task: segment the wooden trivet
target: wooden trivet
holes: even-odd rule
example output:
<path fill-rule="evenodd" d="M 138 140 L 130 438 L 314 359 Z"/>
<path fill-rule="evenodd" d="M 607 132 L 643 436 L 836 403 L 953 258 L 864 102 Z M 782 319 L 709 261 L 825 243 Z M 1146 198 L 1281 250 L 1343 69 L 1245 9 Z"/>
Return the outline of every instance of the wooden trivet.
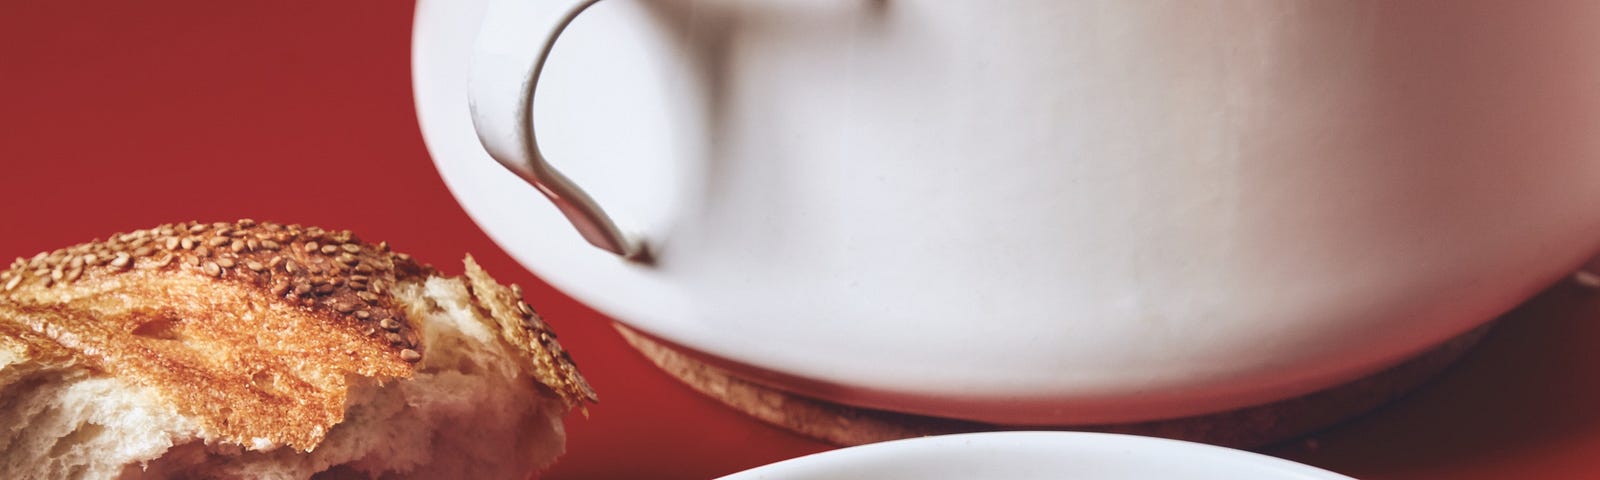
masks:
<path fill-rule="evenodd" d="M 614 325 L 626 340 L 660 368 L 697 391 L 748 415 L 809 437 L 844 446 L 931 435 L 1002 430 L 1067 430 L 1109 432 L 1171 438 L 1239 448 L 1256 448 L 1300 436 L 1340 423 L 1390 402 L 1431 379 L 1470 350 L 1488 330 L 1490 325 L 1481 326 L 1417 357 L 1366 378 L 1294 398 L 1251 407 L 1192 417 L 1137 423 L 1101 425 L 1009 426 L 846 406 L 765 386 L 703 361 L 618 323 Z"/>

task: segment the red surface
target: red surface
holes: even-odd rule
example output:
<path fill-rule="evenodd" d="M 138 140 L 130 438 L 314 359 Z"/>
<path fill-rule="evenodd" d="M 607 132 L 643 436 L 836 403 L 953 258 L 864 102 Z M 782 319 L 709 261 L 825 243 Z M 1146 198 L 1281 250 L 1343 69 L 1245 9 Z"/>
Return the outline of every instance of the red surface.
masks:
<path fill-rule="evenodd" d="M 191 1 L 0 1 L 0 257 L 22 256 L 120 231 L 176 221 L 250 218 L 351 229 L 368 239 L 382 239 L 450 272 L 459 272 L 460 255 L 471 251 L 498 278 L 526 285 L 529 298 L 558 330 L 603 399 L 589 414 L 569 417 L 569 452 L 545 478 L 707 478 L 829 448 L 743 417 L 676 384 L 627 347 L 608 326 L 608 319 L 547 287 L 501 252 L 454 203 L 428 159 L 413 116 L 408 63 L 410 3 L 380 0 L 241 2 Z M 1600 418 L 1600 308 L 1595 297 L 1563 286 L 1518 312 L 1443 380 L 1376 414 L 1316 436 L 1317 449 L 1302 441 L 1269 452 L 1356 476 L 1375 479 L 1564 478 L 1600 476 Z"/>

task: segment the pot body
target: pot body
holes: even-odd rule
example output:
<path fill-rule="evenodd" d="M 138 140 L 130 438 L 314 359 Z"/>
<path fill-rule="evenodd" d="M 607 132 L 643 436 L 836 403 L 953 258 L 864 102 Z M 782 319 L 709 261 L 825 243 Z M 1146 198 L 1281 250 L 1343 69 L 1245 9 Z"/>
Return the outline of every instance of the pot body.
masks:
<path fill-rule="evenodd" d="M 624 323 L 785 389 L 854 405 L 1010 424 L 1127 422 L 1207 413 L 1294 396 L 1359 378 L 1479 325 L 1582 263 L 1600 235 L 1600 2 L 1547 2 L 1531 8 L 1487 0 L 1440 2 L 973 0 L 605 0 L 579 15 L 557 42 L 538 86 L 533 112 L 545 156 L 652 248 L 652 263 L 628 262 L 587 245 L 552 206 L 476 148 L 462 93 L 477 2 L 423 1 L 418 8 L 415 66 L 421 123 L 442 174 L 468 211 L 508 250 L 543 279 Z"/>

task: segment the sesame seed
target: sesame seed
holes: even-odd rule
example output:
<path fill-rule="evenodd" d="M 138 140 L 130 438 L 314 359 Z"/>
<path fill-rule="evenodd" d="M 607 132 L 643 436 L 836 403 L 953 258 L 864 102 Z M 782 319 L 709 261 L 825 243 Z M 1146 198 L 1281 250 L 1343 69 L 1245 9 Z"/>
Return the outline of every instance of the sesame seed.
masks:
<path fill-rule="evenodd" d="M 525 302 L 519 301 L 516 306 L 518 310 L 522 315 L 526 316 L 530 316 L 535 313 L 531 306 Z"/>
<path fill-rule="evenodd" d="M 131 263 L 131 258 L 129 254 L 120 251 L 109 263 L 114 269 L 121 270 L 127 268 Z"/>
<path fill-rule="evenodd" d="M 405 339 L 401 334 L 391 332 L 385 335 L 385 338 L 392 344 L 400 344 L 405 343 Z"/>
<path fill-rule="evenodd" d="M 410 348 L 401 350 L 400 355 L 401 359 L 412 364 L 421 360 L 421 354 Z"/>
<path fill-rule="evenodd" d="M 510 288 L 512 292 L 516 297 L 521 298 L 523 297 L 524 292 L 521 286 L 517 284 L 511 284 Z"/>
<path fill-rule="evenodd" d="M 391 251 L 386 241 L 367 245 L 349 231 L 282 225 L 242 219 L 233 223 L 189 222 L 121 233 L 53 251 L 40 252 L 30 258 L 16 258 L 10 271 L 0 267 L 0 287 L 8 291 L 22 289 L 24 282 L 31 288 L 75 285 L 78 280 L 99 274 L 91 269 L 102 266 L 109 272 L 156 268 L 163 269 L 175 262 L 193 266 L 195 272 L 218 278 L 228 276 L 229 270 L 252 271 L 252 282 L 279 298 L 288 298 L 289 302 L 340 312 L 353 322 L 358 320 L 381 335 L 380 321 L 401 334 L 392 338 L 397 347 L 420 352 L 401 318 L 382 306 L 394 279 L 395 267 L 402 257 Z M 290 255 L 264 254 L 257 257 L 246 252 L 304 250 Z"/>
<path fill-rule="evenodd" d="M 383 318 L 379 323 L 380 327 L 386 330 L 395 331 L 399 329 L 401 325 L 396 319 L 392 318 Z"/>

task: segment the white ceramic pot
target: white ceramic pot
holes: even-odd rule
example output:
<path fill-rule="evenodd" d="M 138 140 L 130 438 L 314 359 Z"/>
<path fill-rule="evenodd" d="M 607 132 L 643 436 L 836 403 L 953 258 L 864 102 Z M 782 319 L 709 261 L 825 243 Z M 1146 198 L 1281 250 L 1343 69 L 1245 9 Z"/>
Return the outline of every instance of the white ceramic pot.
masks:
<path fill-rule="evenodd" d="M 1037 424 L 1123 422 L 1200 414 L 1290 397 L 1360 378 L 1479 325 L 1583 263 L 1600 238 L 1600 2 L 1558 1 L 1519 6 L 1496 0 L 1425 2 L 1278 0 L 1213 1 L 1027 0 L 610 0 L 488 1 L 421 1 L 416 24 L 416 86 L 422 127 L 443 176 L 470 214 L 514 256 L 550 283 L 624 323 L 787 389 L 855 405 L 1000 423 Z"/>

